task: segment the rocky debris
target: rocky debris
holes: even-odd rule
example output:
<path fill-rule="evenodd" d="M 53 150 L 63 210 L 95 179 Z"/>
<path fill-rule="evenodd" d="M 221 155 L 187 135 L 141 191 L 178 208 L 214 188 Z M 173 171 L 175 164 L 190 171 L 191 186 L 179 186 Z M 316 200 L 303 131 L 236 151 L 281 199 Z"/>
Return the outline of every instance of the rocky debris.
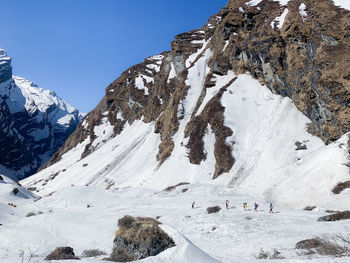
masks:
<path fill-rule="evenodd" d="M 116 234 L 113 244 L 113 251 L 109 260 L 120 262 L 127 262 L 142 259 L 150 256 L 154 256 L 169 248 L 176 246 L 174 242 L 159 226 L 160 222 L 151 218 L 147 218 L 126 216 L 118 220 L 119 229 Z"/>
<path fill-rule="evenodd" d="M 208 207 L 207 210 L 208 214 L 220 212 L 219 211 L 222 209 L 218 206 L 211 206 L 213 207 Z"/>
<path fill-rule="evenodd" d="M 315 206 L 307 206 L 302 210 L 311 211 L 313 210 L 317 207 Z"/>
<path fill-rule="evenodd" d="M 296 145 L 296 149 L 294 150 L 306 150 L 307 148 L 306 144 L 305 144 L 301 142 L 298 141 L 294 144 Z"/>
<path fill-rule="evenodd" d="M 81 258 L 76 257 L 74 253 L 73 248 L 69 247 L 58 247 L 44 259 L 49 260 L 64 260 L 73 259 L 78 260 Z"/>
<path fill-rule="evenodd" d="M 344 182 L 340 182 L 332 189 L 332 193 L 336 194 L 340 194 L 343 190 L 350 188 L 350 181 L 346 181 Z"/>
<path fill-rule="evenodd" d="M 313 239 L 308 239 L 300 241 L 296 244 L 295 249 L 310 249 L 318 247 L 322 244 L 321 240 L 315 238 Z"/>
<path fill-rule="evenodd" d="M 350 219 L 350 211 L 340 211 L 342 212 L 337 212 L 333 214 L 324 216 L 318 218 L 317 221 L 337 221 L 341 220 Z"/>
<path fill-rule="evenodd" d="M 18 188 L 14 188 L 12 191 L 14 195 L 17 195 L 19 191 Z"/>
<path fill-rule="evenodd" d="M 64 143 L 67 138 L 76 128 L 82 117 L 79 111 L 69 105 L 61 99 L 52 91 L 42 89 L 33 83 L 23 78 L 12 76 L 11 58 L 7 56 L 6 51 L 0 48 L 0 121 L 0 164 L 6 167 L 6 173 L 10 170 L 13 174 L 4 174 L 13 179 L 18 180 L 35 173 L 40 166 L 50 159 L 50 158 Z"/>

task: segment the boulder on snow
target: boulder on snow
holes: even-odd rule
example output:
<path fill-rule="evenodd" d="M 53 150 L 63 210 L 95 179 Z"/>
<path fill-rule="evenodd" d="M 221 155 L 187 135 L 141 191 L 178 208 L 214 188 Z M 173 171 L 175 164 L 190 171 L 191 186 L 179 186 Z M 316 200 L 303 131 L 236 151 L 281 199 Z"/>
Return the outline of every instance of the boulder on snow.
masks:
<path fill-rule="evenodd" d="M 19 191 L 18 188 L 14 188 L 12 191 L 14 195 L 17 195 Z"/>
<path fill-rule="evenodd" d="M 318 247 L 321 245 L 321 241 L 318 239 L 308 239 L 300 241 L 296 244 L 295 248 L 298 249 L 310 249 Z"/>
<path fill-rule="evenodd" d="M 74 259 L 78 260 L 81 258 L 76 257 L 74 253 L 73 248 L 69 247 L 58 247 L 44 259 L 49 260 L 61 260 Z"/>
<path fill-rule="evenodd" d="M 116 234 L 113 244 L 113 249 L 110 260 L 112 261 L 127 262 L 142 259 L 150 256 L 154 256 L 169 248 L 176 246 L 174 242 L 159 226 L 160 222 L 152 218 L 124 216 L 124 217 L 118 220 L 119 229 Z"/>
<path fill-rule="evenodd" d="M 220 212 L 219 211 L 222 209 L 218 206 L 211 206 L 213 207 L 208 207 L 207 210 L 208 214 Z"/>
<path fill-rule="evenodd" d="M 317 221 L 337 221 L 341 220 L 350 219 L 350 211 L 340 211 L 342 212 L 337 212 L 333 214 L 324 216 L 318 218 Z"/>
<path fill-rule="evenodd" d="M 0 181 L 4 181 L 2 176 L 0 174 Z"/>

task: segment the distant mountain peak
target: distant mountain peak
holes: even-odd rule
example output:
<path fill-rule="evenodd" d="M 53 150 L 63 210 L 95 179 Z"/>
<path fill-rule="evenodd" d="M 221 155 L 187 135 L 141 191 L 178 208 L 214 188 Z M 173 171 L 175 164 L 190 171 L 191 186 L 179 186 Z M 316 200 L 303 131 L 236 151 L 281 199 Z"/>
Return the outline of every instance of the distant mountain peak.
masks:
<path fill-rule="evenodd" d="M 7 54 L 6 50 L 0 47 L 0 83 L 7 81 L 12 78 L 12 74 L 11 59 Z"/>
<path fill-rule="evenodd" d="M 77 109 L 73 107 L 57 96 L 54 91 L 44 89 L 30 81 L 22 77 L 12 76 L 11 60 L 4 49 L 0 49 L 0 117 L 2 121 L 0 125 L 0 172 L 14 179 L 19 179 L 32 174 L 43 164 L 50 158 L 53 153 L 59 149 L 69 135 L 73 132 L 83 116 Z"/>

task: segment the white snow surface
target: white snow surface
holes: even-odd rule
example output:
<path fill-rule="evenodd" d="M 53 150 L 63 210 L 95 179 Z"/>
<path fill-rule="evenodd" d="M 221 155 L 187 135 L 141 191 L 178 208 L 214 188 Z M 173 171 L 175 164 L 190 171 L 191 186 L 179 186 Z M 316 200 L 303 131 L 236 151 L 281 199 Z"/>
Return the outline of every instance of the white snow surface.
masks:
<path fill-rule="evenodd" d="M 22 258 L 28 260 L 30 251 L 35 254 L 30 263 L 47 262 L 43 259 L 58 246 L 71 246 L 78 257 L 86 249 L 100 249 L 110 255 L 113 245 L 114 234 L 118 228 L 117 220 L 125 215 L 159 218 L 162 229 L 175 241 L 176 246 L 165 251 L 156 256 L 147 258 L 136 262 L 153 263 L 167 262 L 180 263 L 186 262 L 191 263 L 221 262 L 226 263 L 253 262 L 266 262 L 255 258 L 261 248 L 271 253 L 276 248 L 286 260 L 280 261 L 268 260 L 267 262 L 310 262 L 314 263 L 349 262 L 349 258 L 340 258 L 334 259 L 315 255 L 311 256 L 298 255 L 299 251 L 294 249 L 296 243 L 301 240 L 324 235 L 332 235 L 349 231 L 349 226 L 347 220 L 334 223 L 316 221 L 318 217 L 326 214 L 321 211 L 311 211 L 297 210 L 276 206 L 274 214 L 268 214 L 268 204 L 262 199 L 225 186 L 202 184 L 181 185 L 171 192 L 132 187 L 106 190 L 100 187 L 68 186 L 62 190 L 43 197 L 34 203 L 32 199 L 10 199 L 17 205 L 16 209 L 0 202 L 1 209 L 0 259 L 2 263 L 22 262 Z M 216 214 L 207 214 L 206 207 L 218 205 L 223 209 Z M 82 258 L 80 262 L 100 262 L 104 256 L 93 258 Z M 252 212 L 253 202 L 260 203 L 259 212 Z M 230 209 L 224 209 L 224 200 L 230 200 Z M 241 202 L 248 202 L 248 209 L 244 212 Z M 8 197 L 0 195 L 1 200 L 7 203 Z M 190 208 L 192 201 L 196 202 L 195 209 Z M 30 212 L 37 214 L 30 217 L 25 216 Z M 56 261 L 61 263 L 71 261 Z M 185 193 L 182 189 L 188 189 Z"/>
<path fill-rule="evenodd" d="M 334 4 L 337 6 L 341 7 L 345 9 L 350 10 L 350 1 L 348 0 L 333 0 Z"/>
<path fill-rule="evenodd" d="M 170 80 L 176 77 L 177 76 L 176 69 L 173 62 L 170 63 L 171 67 L 167 81 L 167 83 L 170 83 Z"/>
<path fill-rule="evenodd" d="M 281 29 L 283 26 L 286 15 L 287 17 L 288 12 L 289 12 L 287 8 L 286 8 L 281 15 L 277 17 L 272 21 L 270 25 L 271 25 L 272 28 L 275 28 L 277 23 L 277 28 Z"/>
<path fill-rule="evenodd" d="M 146 95 L 150 95 L 149 94 L 148 88 L 144 85 L 144 81 L 141 75 L 137 76 L 139 77 L 136 77 L 135 81 L 135 85 L 137 89 L 142 90 L 144 90 L 144 94 Z"/>
<path fill-rule="evenodd" d="M 301 3 L 299 7 L 299 12 L 302 18 L 303 22 L 307 21 L 306 20 L 307 15 L 306 6 L 304 3 Z"/>

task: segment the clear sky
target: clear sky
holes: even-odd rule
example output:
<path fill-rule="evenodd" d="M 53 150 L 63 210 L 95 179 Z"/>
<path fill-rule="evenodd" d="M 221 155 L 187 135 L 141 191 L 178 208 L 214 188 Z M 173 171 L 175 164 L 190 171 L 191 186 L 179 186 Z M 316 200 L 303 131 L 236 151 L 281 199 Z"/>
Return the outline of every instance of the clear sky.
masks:
<path fill-rule="evenodd" d="M 147 57 L 170 49 L 170 43 L 177 34 L 198 28 L 205 24 L 208 18 L 216 13 L 226 4 L 228 0 L 80 0 L 0 0 L 0 46 L 7 50 L 8 55 L 12 57 L 13 74 L 24 77 L 44 88 L 53 90 L 63 99 L 73 106 L 86 113 L 92 110 L 104 95 L 105 88 L 125 70 L 129 67 L 142 61 Z"/>

